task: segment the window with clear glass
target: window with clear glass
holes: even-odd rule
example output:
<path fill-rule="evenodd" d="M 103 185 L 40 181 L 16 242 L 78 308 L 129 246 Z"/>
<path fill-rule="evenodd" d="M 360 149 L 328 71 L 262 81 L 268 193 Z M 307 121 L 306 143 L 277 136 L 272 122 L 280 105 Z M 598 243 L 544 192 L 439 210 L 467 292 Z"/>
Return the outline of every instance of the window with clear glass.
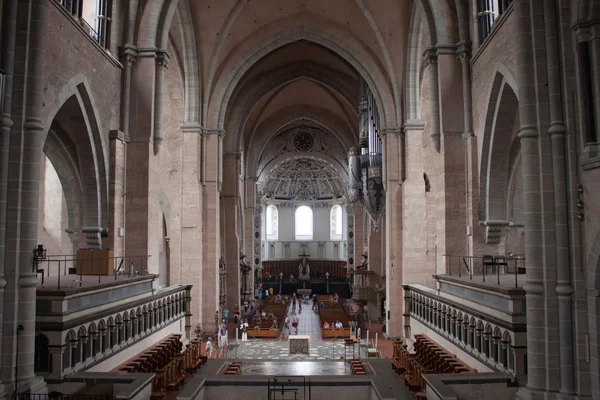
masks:
<path fill-rule="evenodd" d="M 342 210 L 341 206 L 335 205 L 331 208 L 330 215 L 330 240 L 342 240 L 342 235 L 343 223 Z"/>
<path fill-rule="evenodd" d="M 512 2 L 512 0 L 478 0 L 478 18 L 480 33 L 479 31 L 481 43 L 483 42 L 489 35 L 496 20 L 508 9 Z"/>
<path fill-rule="evenodd" d="M 313 212 L 311 208 L 307 206 L 301 206 L 296 209 L 295 216 L 295 236 L 296 240 L 312 240 L 313 236 Z"/>
<path fill-rule="evenodd" d="M 266 231 L 268 240 L 278 240 L 278 209 L 272 205 L 268 205 L 266 212 Z"/>

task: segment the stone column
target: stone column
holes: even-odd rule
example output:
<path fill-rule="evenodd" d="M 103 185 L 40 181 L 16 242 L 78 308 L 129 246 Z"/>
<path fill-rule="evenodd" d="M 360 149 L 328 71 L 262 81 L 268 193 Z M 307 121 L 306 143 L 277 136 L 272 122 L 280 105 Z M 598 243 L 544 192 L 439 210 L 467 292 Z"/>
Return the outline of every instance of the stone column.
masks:
<path fill-rule="evenodd" d="M 9 167 L 11 173 L 7 182 L 6 234 L 5 273 L 7 283 L 5 297 L 4 310 L 11 309 L 4 317 L 3 344 L 2 361 L 0 366 L 2 383 L 6 384 L 6 392 L 10 392 L 15 378 L 14 373 L 18 345 L 18 354 L 19 390 L 30 389 L 32 393 L 44 393 L 46 389 L 43 379 L 35 377 L 34 368 L 35 317 L 36 305 L 36 275 L 33 270 L 33 250 L 37 245 L 38 215 L 38 203 L 40 179 L 40 166 L 45 135 L 43 122 L 41 117 L 43 104 L 46 38 L 48 29 L 48 2 L 34 3 L 19 0 L 17 11 L 20 22 L 15 45 L 16 65 L 22 66 L 26 69 L 19 72 L 19 84 L 15 85 L 13 111 L 14 120 L 23 122 L 15 123 L 10 138 Z"/>
<path fill-rule="evenodd" d="M 4 317 L 4 300 L 5 288 L 7 283 L 5 279 L 5 242 L 6 236 L 8 175 L 9 165 L 9 148 L 11 129 L 13 125 L 13 121 L 11 117 L 12 111 L 12 98 L 16 34 L 17 4 L 17 0 L 9 0 L 4 2 L 2 40 L 2 47 L 3 51 L 1 59 L 2 61 L 1 69 L 5 72 L 4 88 L 5 89 L 0 118 L 0 338 L 3 337 Z M 2 340 L 0 339 L 0 363 L 3 359 L 3 349 Z M 1 383 L 0 386 L 0 398 L 3 398 L 5 392 Z M 4 379 L 4 375 L 0 375 L 0 382 Z"/>
<path fill-rule="evenodd" d="M 118 130 L 114 130 L 109 133 L 110 145 L 110 163 L 109 218 L 108 224 L 109 236 L 104 242 L 106 248 L 114 249 L 114 257 L 124 256 L 125 250 L 124 246 L 125 242 L 125 238 L 119 236 L 119 228 L 125 228 L 125 209 L 126 181 L 125 177 L 126 171 L 127 147 L 124 133 Z"/>
<path fill-rule="evenodd" d="M 470 60 L 470 50 L 471 44 L 466 41 L 461 41 L 456 52 L 461 63 L 462 77 L 463 103 L 463 121 L 464 127 L 462 137 L 464 141 L 465 191 L 466 216 L 465 221 L 468 232 L 466 240 L 466 255 L 470 256 L 474 254 L 473 227 L 474 215 L 476 212 L 476 206 L 474 203 L 476 200 L 474 184 L 476 183 L 477 175 L 472 173 L 477 170 L 478 166 L 477 159 L 477 145 L 473 135 L 472 122 L 472 104 Z"/>
<path fill-rule="evenodd" d="M 544 308 L 544 279 L 542 253 L 542 233 L 540 204 L 540 179 L 538 147 L 539 143 L 539 135 L 537 126 L 534 66 L 529 0 L 515 0 L 513 4 L 513 15 L 516 25 L 517 67 L 517 76 L 519 96 L 519 134 L 522 155 L 525 234 L 525 249 L 527 264 L 525 289 L 527 306 L 527 346 L 528 358 L 527 387 L 518 392 L 519 398 L 528 399 L 538 393 L 542 396 L 546 385 L 545 372 L 545 360 L 546 348 L 544 339 L 546 335 Z"/>
<path fill-rule="evenodd" d="M 240 305 L 240 291 L 246 289 L 241 287 L 242 279 L 240 268 L 240 254 L 238 230 L 238 218 L 243 217 L 238 214 L 238 178 L 237 167 L 240 156 L 238 153 L 226 153 L 224 155 L 223 168 L 224 166 L 223 205 L 224 231 L 221 235 L 224 235 L 225 251 L 225 261 L 228 266 L 228 271 L 226 279 L 227 291 L 227 307 L 232 313 L 234 305 Z M 252 256 L 246 258 L 247 263 L 252 263 Z M 248 274 L 247 279 L 252 279 L 252 275 Z M 246 286 L 250 286 L 250 282 L 246 282 Z"/>
<path fill-rule="evenodd" d="M 162 50 L 158 50 L 156 53 L 156 66 L 155 81 L 154 96 L 155 100 L 154 105 L 153 144 L 154 156 L 159 153 L 161 144 L 163 140 L 162 133 L 162 128 L 164 93 L 164 79 L 165 71 L 168 66 L 168 59 L 169 57 L 166 51 Z"/>
<path fill-rule="evenodd" d="M 421 121 L 408 120 L 404 126 L 404 134 L 405 178 L 401 186 L 402 190 L 403 211 L 402 222 L 402 243 L 403 247 L 402 258 L 402 284 L 421 284 L 426 285 L 436 271 L 426 268 L 426 241 L 425 232 L 426 220 L 424 203 L 425 199 L 425 190 L 423 160 L 423 132 L 426 125 Z"/>
<path fill-rule="evenodd" d="M 202 212 L 201 159 L 202 128 L 198 124 L 189 123 L 181 126 L 183 136 L 182 147 L 182 179 L 180 252 L 181 262 L 177 279 L 172 281 L 193 285 L 189 291 L 190 299 L 186 298 L 186 315 L 190 315 L 191 320 L 190 324 L 195 327 L 201 321 L 202 313 L 201 307 L 203 296 L 202 274 L 203 270 L 203 223 Z"/>
<path fill-rule="evenodd" d="M 383 152 L 385 161 L 384 165 L 386 173 L 385 186 L 386 190 L 385 239 L 386 245 L 385 250 L 386 292 L 386 318 L 390 315 L 386 322 L 386 332 L 389 337 L 400 337 L 404 334 L 403 325 L 403 292 L 402 288 L 403 266 L 402 261 L 403 257 L 402 228 L 403 203 L 402 194 L 402 179 L 401 170 L 403 163 L 401 147 L 402 139 L 399 128 L 382 129 Z"/>
<path fill-rule="evenodd" d="M 552 159 L 554 199 L 554 210 L 556 222 L 556 246 L 557 282 L 556 291 L 558 297 L 560 359 L 561 393 L 571 395 L 575 393 L 574 380 L 572 298 L 573 289 L 571 283 L 569 247 L 569 230 L 567 192 L 565 164 L 565 131 L 561 85 L 561 75 L 559 55 L 559 41 L 557 29 L 557 15 L 556 2 L 544 0 L 544 4 L 546 48 L 546 57 L 548 68 L 548 86 L 549 92 L 550 126 L 548 132 L 552 142 Z"/>
<path fill-rule="evenodd" d="M 64 369 L 63 360 L 63 355 L 65 351 L 66 345 L 49 345 L 48 348 L 49 352 L 52 356 L 52 362 L 51 364 L 52 372 L 49 376 L 53 379 L 61 379 L 63 376 L 63 367 Z"/>
<path fill-rule="evenodd" d="M 221 188 L 222 146 L 224 132 L 204 129 L 202 139 L 202 199 L 203 237 L 202 244 L 204 248 L 202 258 L 202 291 L 201 316 L 202 326 L 205 332 L 215 331 L 216 327 L 215 312 L 218 312 L 219 301 L 218 284 L 218 268 L 221 251 L 220 246 L 220 225 L 219 192 Z M 227 266 L 232 270 L 239 267 L 239 263 Z"/>
<path fill-rule="evenodd" d="M 440 100 L 439 83 L 438 58 L 436 48 L 429 48 L 425 55 L 425 67 L 429 67 L 430 87 L 431 127 L 431 134 L 435 150 L 436 149 L 439 153 L 440 149 L 441 122 L 440 115 Z"/>
<path fill-rule="evenodd" d="M 121 60 L 123 64 L 121 95 L 120 122 L 120 130 L 124 133 L 126 138 L 129 139 L 130 110 L 131 92 L 132 66 L 136 59 L 137 55 L 137 49 L 131 45 L 124 45 L 121 51 Z"/>

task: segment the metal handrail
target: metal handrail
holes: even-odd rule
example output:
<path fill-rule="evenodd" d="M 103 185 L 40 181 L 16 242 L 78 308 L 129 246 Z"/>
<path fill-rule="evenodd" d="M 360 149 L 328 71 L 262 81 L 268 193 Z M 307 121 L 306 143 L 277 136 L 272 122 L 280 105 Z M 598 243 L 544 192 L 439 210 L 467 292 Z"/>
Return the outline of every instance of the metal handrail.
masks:
<path fill-rule="evenodd" d="M 148 275 L 148 259 L 152 255 L 105 257 L 100 257 L 78 258 L 77 255 L 50 255 L 42 259 L 35 260 L 35 268 L 34 272 L 42 274 L 42 286 L 45 282 L 44 277 L 48 278 L 52 276 L 57 276 L 57 290 L 61 290 L 61 276 L 75 276 L 79 279 L 72 279 L 72 288 L 78 282 L 80 287 L 83 286 L 83 269 L 82 264 L 87 263 L 92 263 L 92 268 L 97 266 L 97 274 L 92 274 L 98 278 L 98 283 L 102 283 L 102 276 L 110 276 L 101 272 L 101 265 L 112 262 L 113 266 L 113 272 L 109 275 L 113 275 L 116 282 L 119 275 L 127 275 L 131 277 Z M 79 269 L 79 273 L 70 273 L 74 269 Z"/>
<path fill-rule="evenodd" d="M 471 281 L 474 277 L 481 277 L 484 283 L 493 283 L 489 278 L 495 276 L 497 285 L 501 285 L 500 276 L 510 274 L 514 275 L 515 288 L 519 288 L 519 281 L 518 276 L 524 274 L 526 269 L 525 256 L 512 254 L 506 255 L 501 254 L 495 255 L 468 256 L 458 255 L 442 254 L 446 262 L 446 274 L 449 276 L 457 276 L 461 278 L 466 275 Z M 489 267 L 492 267 L 492 271 L 496 270 L 490 274 L 486 272 Z M 504 272 L 500 273 L 502 265 Z M 509 272 L 511 265 L 513 270 Z"/>

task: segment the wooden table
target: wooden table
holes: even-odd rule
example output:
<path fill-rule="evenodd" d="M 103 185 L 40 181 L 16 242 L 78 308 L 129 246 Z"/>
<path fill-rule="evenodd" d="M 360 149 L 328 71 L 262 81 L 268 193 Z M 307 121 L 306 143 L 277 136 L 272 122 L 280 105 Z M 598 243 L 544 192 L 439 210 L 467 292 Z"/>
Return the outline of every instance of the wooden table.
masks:
<path fill-rule="evenodd" d="M 309 345 L 310 335 L 289 335 L 289 348 L 290 354 L 295 354 L 299 353 L 304 354 L 309 354 Z"/>

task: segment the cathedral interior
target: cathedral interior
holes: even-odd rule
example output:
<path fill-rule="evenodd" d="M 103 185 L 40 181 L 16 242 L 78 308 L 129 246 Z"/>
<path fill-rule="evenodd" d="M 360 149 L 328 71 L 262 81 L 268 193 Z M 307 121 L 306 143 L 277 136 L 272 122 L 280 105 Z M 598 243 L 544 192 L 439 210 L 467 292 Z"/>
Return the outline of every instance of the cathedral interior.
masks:
<path fill-rule="evenodd" d="M 0 398 L 44 400 L 177 399 L 492 399 L 600 400 L 600 37 L 600 0 L 0 0 Z"/>

